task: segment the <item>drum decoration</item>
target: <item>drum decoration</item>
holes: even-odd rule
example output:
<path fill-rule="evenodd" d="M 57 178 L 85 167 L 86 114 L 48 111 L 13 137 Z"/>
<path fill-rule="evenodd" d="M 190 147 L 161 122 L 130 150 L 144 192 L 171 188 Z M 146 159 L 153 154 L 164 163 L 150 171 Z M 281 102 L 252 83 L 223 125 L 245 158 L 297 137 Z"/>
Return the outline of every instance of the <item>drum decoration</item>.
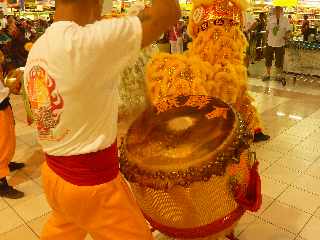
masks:
<path fill-rule="evenodd" d="M 240 116 L 232 107 L 218 99 L 201 95 L 173 97 L 165 99 L 146 111 L 134 122 L 120 148 L 120 155 L 121 171 L 129 182 L 137 200 L 146 218 L 154 228 L 171 237 L 187 239 L 193 239 L 209 237 L 215 237 L 229 233 L 247 209 L 256 211 L 261 205 L 260 180 L 257 174 L 257 164 L 248 152 L 250 136 Z"/>

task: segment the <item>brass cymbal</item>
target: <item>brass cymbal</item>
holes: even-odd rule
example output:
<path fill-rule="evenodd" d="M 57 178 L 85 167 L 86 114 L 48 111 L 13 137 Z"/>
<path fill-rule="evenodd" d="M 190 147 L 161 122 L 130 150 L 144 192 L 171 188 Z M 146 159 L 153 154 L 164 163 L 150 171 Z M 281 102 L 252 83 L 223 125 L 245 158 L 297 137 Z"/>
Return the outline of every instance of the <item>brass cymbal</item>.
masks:
<path fill-rule="evenodd" d="M 4 85 L 9 88 L 11 93 L 16 95 L 20 95 L 24 71 L 20 68 L 16 68 L 18 69 L 11 70 L 6 76 L 4 80 Z"/>

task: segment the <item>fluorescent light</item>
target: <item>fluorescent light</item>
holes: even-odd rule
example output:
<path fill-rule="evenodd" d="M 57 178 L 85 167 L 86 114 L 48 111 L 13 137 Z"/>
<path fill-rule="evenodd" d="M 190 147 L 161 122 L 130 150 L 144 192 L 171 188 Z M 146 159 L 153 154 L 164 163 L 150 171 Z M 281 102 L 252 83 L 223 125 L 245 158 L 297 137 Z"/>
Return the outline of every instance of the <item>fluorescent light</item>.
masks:
<path fill-rule="evenodd" d="M 302 120 L 303 118 L 301 116 L 295 115 L 289 115 L 289 118 L 296 120 Z"/>

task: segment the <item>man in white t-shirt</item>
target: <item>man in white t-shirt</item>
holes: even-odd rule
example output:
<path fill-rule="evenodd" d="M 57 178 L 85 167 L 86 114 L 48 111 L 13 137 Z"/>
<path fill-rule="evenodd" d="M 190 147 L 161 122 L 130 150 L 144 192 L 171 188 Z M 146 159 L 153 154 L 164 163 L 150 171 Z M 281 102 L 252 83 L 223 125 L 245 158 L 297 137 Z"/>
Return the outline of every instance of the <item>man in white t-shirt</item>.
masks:
<path fill-rule="evenodd" d="M 123 240 L 144 240 L 153 239 L 150 231 L 128 187 L 120 175 L 116 139 L 119 96 L 118 87 L 121 73 L 129 61 L 137 57 L 141 48 L 150 44 L 179 19 L 180 9 L 176 0 L 154 0 L 153 6 L 142 11 L 139 16 L 105 20 L 99 20 L 104 0 L 56 0 L 55 21 L 37 41 L 30 52 L 25 71 L 25 86 L 37 126 L 40 143 L 46 155 L 46 162 L 42 168 L 43 185 L 49 203 L 53 210 L 53 214 L 44 228 L 41 239 L 46 240 L 83 240 L 88 232 L 94 239 Z"/>
<path fill-rule="evenodd" d="M 267 46 L 265 54 L 267 73 L 263 78 L 264 82 L 270 80 L 272 64 L 275 55 L 275 63 L 278 73 L 277 77 L 279 80 L 283 80 L 282 74 L 284 61 L 285 49 L 285 44 L 289 37 L 291 29 L 288 19 L 284 16 L 283 12 L 283 8 L 279 7 L 274 7 L 273 13 L 268 22 L 267 27 L 267 35 L 268 39 L 267 42 Z"/>

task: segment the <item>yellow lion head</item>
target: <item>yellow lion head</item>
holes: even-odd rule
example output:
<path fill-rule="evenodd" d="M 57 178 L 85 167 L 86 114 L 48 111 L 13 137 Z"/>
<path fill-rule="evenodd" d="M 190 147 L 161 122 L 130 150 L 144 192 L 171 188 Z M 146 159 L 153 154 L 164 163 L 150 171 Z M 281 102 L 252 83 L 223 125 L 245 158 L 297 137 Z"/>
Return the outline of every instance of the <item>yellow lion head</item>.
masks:
<path fill-rule="evenodd" d="M 193 0 L 193 9 L 190 18 L 189 29 L 189 33 L 192 37 L 196 37 L 200 31 L 204 31 L 213 26 L 235 26 L 240 25 L 243 21 L 243 11 L 247 8 L 248 4 L 246 0 Z"/>

